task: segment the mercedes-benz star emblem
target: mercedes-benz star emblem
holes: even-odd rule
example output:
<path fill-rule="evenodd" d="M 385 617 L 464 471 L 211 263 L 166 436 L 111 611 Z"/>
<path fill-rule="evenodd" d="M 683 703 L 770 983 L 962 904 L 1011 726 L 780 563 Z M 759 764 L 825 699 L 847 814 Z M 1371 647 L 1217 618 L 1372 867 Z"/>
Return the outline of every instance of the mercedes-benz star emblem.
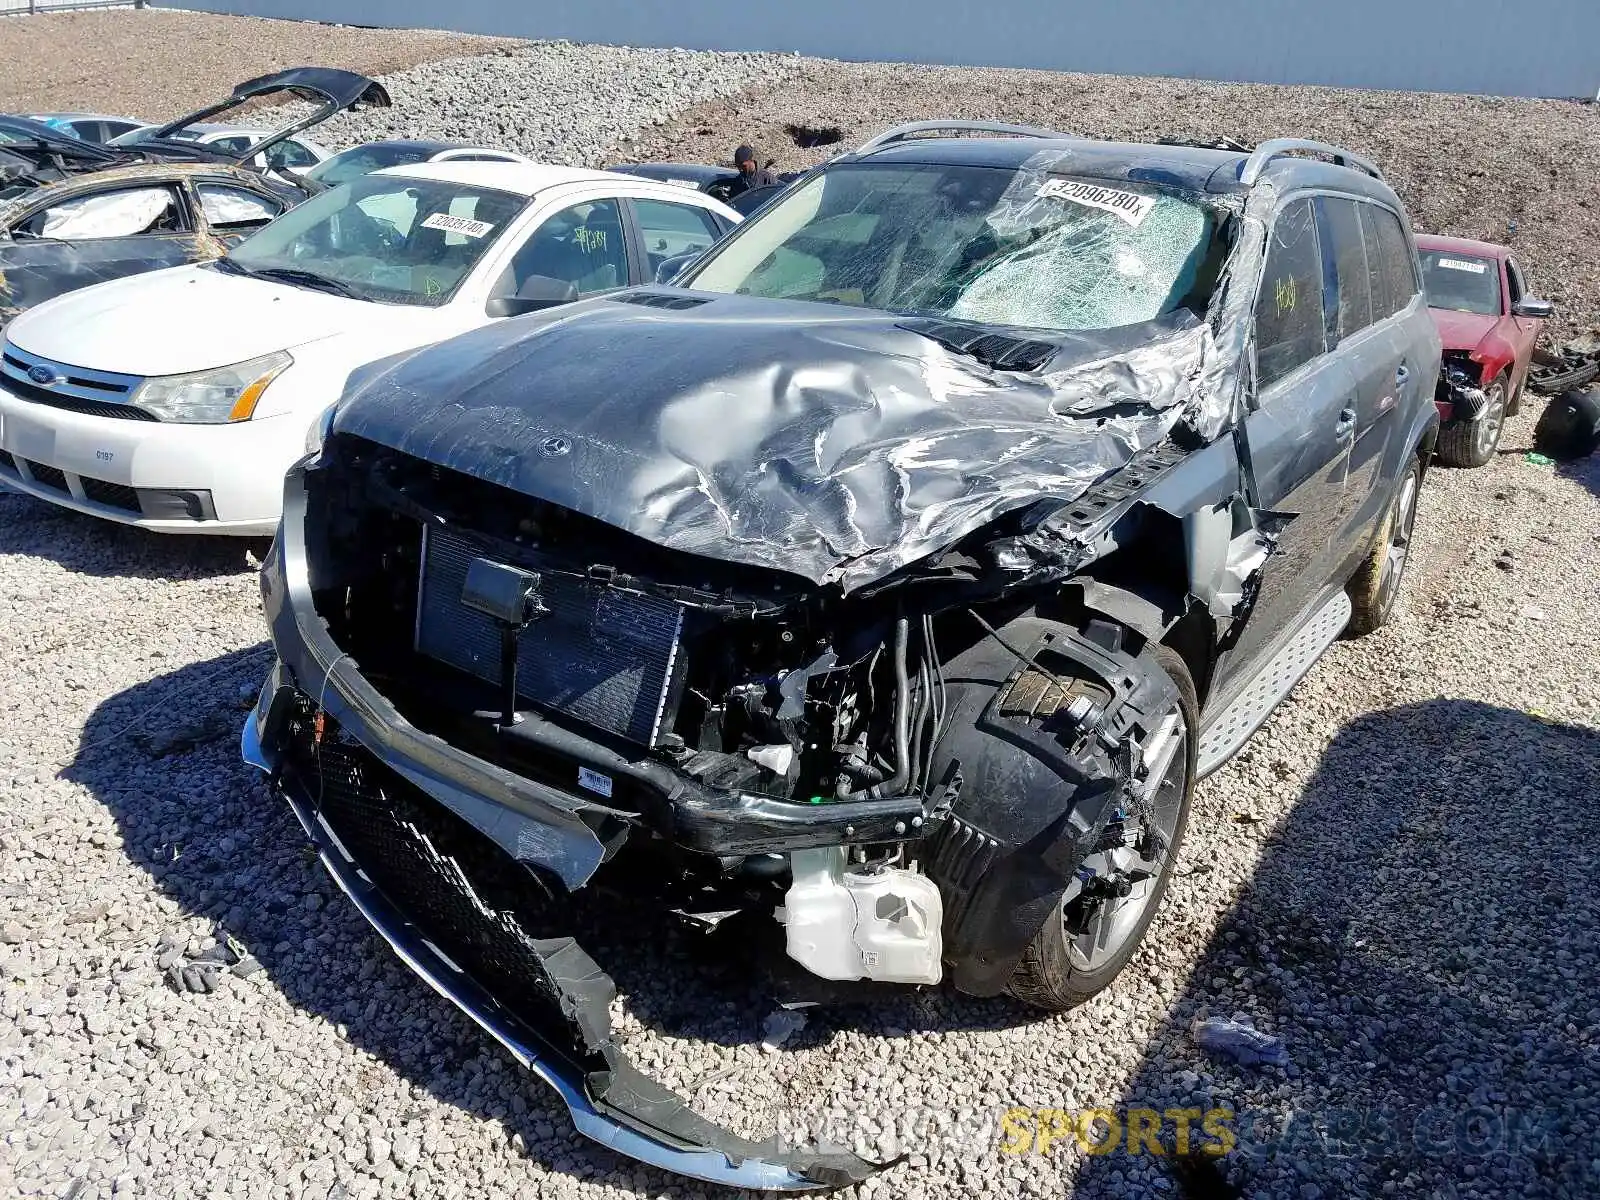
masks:
<path fill-rule="evenodd" d="M 548 458 L 560 457 L 569 454 L 572 448 L 572 442 L 566 438 L 557 436 L 545 439 L 541 447 L 542 455 Z"/>
<path fill-rule="evenodd" d="M 36 384 L 43 386 L 50 386 L 58 382 L 59 378 L 51 368 L 41 364 L 32 366 L 28 372 L 29 379 Z"/>

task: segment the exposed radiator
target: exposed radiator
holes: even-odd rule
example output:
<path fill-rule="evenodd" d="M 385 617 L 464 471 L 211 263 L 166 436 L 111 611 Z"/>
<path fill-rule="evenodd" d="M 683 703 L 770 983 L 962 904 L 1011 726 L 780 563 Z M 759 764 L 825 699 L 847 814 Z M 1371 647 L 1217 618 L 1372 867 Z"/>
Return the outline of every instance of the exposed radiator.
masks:
<path fill-rule="evenodd" d="M 654 745 L 664 729 L 675 669 L 679 668 L 684 608 L 668 600 L 629 593 L 592 582 L 547 574 L 540 579 L 539 597 L 549 614 L 526 628 L 519 639 L 518 695 L 531 705 L 557 710 L 585 723 L 645 745 Z M 415 641 L 418 652 L 492 682 L 500 681 L 500 631 L 492 619 L 460 602 L 468 568 L 474 558 L 495 556 L 467 535 L 424 527 Z"/>

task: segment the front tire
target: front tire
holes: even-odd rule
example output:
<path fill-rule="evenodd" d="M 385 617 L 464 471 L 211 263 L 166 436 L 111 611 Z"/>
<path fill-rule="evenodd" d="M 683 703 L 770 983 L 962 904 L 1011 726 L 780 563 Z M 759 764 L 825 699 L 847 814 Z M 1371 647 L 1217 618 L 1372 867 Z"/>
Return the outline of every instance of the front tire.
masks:
<path fill-rule="evenodd" d="M 1409 560 L 1422 474 L 1422 462 L 1412 454 L 1398 487 L 1394 501 L 1387 512 L 1376 544 L 1350 581 L 1347 589 L 1352 602 L 1352 615 L 1347 629 L 1357 636 L 1372 632 L 1386 624 L 1391 618 Z"/>
<path fill-rule="evenodd" d="M 1134 871 L 1149 870 L 1148 878 L 1133 884 L 1128 896 L 1096 898 L 1076 879 L 1021 957 L 1008 984 L 1008 993 L 1022 1002 L 1050 1012 L 1062 1012 L 1079 1005 L 1109 985 L 1125 967 L 1142 940 L 1163 899 L 1185 831 L 1195 783 L 1198 742 L 1198 707 L 1194 683 L 1184 660 L 1168 646 L 1154 646 L 1150 652 L 1156 666 L 1170 677 L 1179 695 L 1174 709 L 1156 721 L 1148 742 L 1153 744 L 1176 717 L 1179 742 L 1148 794 L 1154 824 L 1166 845 L 1147 858 L 1134 846 L 1115 853 L 1136 856 Z M 1091 866 L 1109 854 L 1096 854 L 1084 865 Z M 1162 753 L 1162 746 L 1148 745 L 1143 748 Z"/>
<path fill-rule="evenodd" d="M 1484 411 L 1477 419 L 1452 421 L 1441 429 L 1436 448 L 1440 461 L 1449 467 L 1476 468 L 1487 464 L 1493 457 L 1500 443 L 1508 410 L 1508 378 L 1502 373 L 1494 379 L 1485 391 L 1486 402 Z"/>

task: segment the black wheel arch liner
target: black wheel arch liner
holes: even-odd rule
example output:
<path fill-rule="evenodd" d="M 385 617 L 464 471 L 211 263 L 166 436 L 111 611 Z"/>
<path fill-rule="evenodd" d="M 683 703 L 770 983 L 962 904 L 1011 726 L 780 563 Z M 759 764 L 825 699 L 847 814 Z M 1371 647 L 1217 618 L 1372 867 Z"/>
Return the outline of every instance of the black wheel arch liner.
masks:
<path fill-rule="evenodd" d="M 952 725 L 933 756 L 935 778 L 957 771 L 962 783 L 946 820 L 929 841 L 927 871 L 938 882 L 946 904 L 945 949 L 956 987 L 983 997 L 1003 992 L 1024 949 L 1056 909 L 1063 891 L 1122 803 L 1127 775 L 1127 744 L 1140 742 L 1178 699 L 1176 684 L 1154 662 L 1147 647 L 1131 648 L 1117 625 L 1091 621 L 1084 630 L 1031 613 L 1011 619 L 999 632 L 1030 661 L 1026 664 L 992 638 L 981 639 L 945 666 Z M 1087 721 L 1072 720 L 1061 707 L 1041 721 L 1022 719 L 1006 711 L 1007 698 L 1036 663 L 1058 678 L 1086 680 L 1107 697 Z"/>

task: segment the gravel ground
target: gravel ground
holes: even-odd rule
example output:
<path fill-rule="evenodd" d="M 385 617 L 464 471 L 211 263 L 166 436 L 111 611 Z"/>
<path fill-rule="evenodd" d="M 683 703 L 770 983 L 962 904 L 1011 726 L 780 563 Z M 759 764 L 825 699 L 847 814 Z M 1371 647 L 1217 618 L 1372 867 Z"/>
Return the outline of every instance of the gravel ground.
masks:
<path fill-rule="evenodd" d="M 752 92 L 693 109 L 626 149 L 626 153 L 659 160 L 724 161 L 739 141 L 749 141 L 787 170 L 810 165 L 902 121 L 941 117 L 1005 120 L 1068 130 L 1090 136 L 1147 140 L 1167 136 L 1209 139 L 1223 135 L 1254 142 L 1279 135 L 1329 139 L 1375 159 L 1401 194 L 1418 229 L 1507 243 L 1520 252 L 1534 288 L 1561 306 L 1555 330 L 1559 336 L 1600 326 L 1600 208 L 1593 182 L 1600 174 L 1600 106 L 1579 103 L 1132 78 L 989 69 L 971 69 L 795 60 L 795 75 L 781 88 Z M 797 128 L 807 142 L 820 131 L 841 139 L 828 146 L 800 149 L 792 135 Z"/>
<path fill-rule="evenodd" d="M 641 130 L 661 125 L 687 107 L 746 89 L 766 90 L 780 85 L 801 63 L 794 56 L 586 46 L 556 42 L 525 42 L 493 54 L 433 62 L 383 78 L 394 106 L 340 114 L 319 126 L 309 135 L 332 149 L 387 137 L 442 137 L 515 150 L 546 161 L 577 165 L 597 163 L 610 145 L 624 145 Z M 254 123 L 271 126 L 277 113 L 266 109 L 251 117 Z"/>
<path fill-rule="evenodd" d="M 437 31 L 369 29 L 153 9 L 46 14 L 0 19 L 0 112 L 86 110 L 157 120 L 173 118 L 224 97 L 237 82 L 302 64 L 339 67 L 374 75 L 401 71 L 420 63 L 469 54 L 487 54 L 518 42 Z"/>
<path fill-rule="evenodd" d="M 911 1157 L 859 1195 L 1134 1195 L 1173 1190 L 1170 1160 L 1122 1153 L 1089 1157 L 1068 1138 L 1045 1155 L 998 1152 L 1004 1109 L 1230 1107 L 1253 1116 L 1223 1171 L 1255 1195 L 1584 1195 L 1600 1187 L 1600 953 L 1594 781 L 1600 769 L 1600 704 L 1591 633 L 1600 620 L 1600 460 L 1555 470 L 1524 459 L 1539 402 L 1508 425 L 1503 455 L 1480 472 L 1434 471 L 1423 494 L 1416 561 L 1397 623 L 1369 639 L 1338 644 L 1239 760 L 1202 785 L 1177 879 L 1155 932 L 1116 986 L 1075 1012 L 1053 1019 L 939 990 L 821 1014 L 779 1051 L 759 1047 L 764 998 L 750 975 L 634 911 L 595 901 L 591 949 L 623 987 L 617 1026 L 639 1065 L 692 1094 L 703 1112 L 750 1132 L 813 1127 L 874 1154 Z M 267 662 L 255 580 L 241 546 L 149 538 L 0 491 L 0 1012 L 0 1194 L 317 1196 L 692 1196 L 703 1190 L 609 1155 L 574 1136 L 546 1093 L 390 956 L 318 870 L 293 819 L 237 761 L 236 730 Z M 1024 75 L 684 56 L 673 103 L 752 83 L 755 91 L 657 130 L 645 146 L 701 159 L 787 119 L 844 125 L 852 139 L 899 116 L 956 113 L 1071 122 L 1086 131 L 1131 133 L 1178 112 L 1194 132 L 1364 131 L 1364 142 L 1412 192 L 1430 177 L 1424 149 L 1453 140 L 1507 162 L 1593 160 L 1594 111 L 1572 106 L 1464 101 L 1342 94 Z M 1576 201 L 1527 205 L 1517 235 L 1536 275 L 1579 294 L 1594 220 Z M 1246 1013 L 1287 1042 L 1291 1067 L 1247 1070 L 1213 1062 L 1192 1049 L 1188 1023 L 1198 1013 Z M 204 951 L 223 925 L 264 967 L 201 996 L 172 992 L 160 964 Z M 595 51 L 611 108 L 641 121 L 667 108 L 641 53 Z M 505 70 L 582 77 L 573 49 L 533 46 L 479 63 L 485 96 L 510 88 Z M 1450 184 L 1470 220 L 1503 220 L 1511 182 Z M 581 161 L 609 132 L 601 120 L 574 124 L 560 152 Z M 528 139 L 554 137 L 543 113 L 519 119 Z"/>

